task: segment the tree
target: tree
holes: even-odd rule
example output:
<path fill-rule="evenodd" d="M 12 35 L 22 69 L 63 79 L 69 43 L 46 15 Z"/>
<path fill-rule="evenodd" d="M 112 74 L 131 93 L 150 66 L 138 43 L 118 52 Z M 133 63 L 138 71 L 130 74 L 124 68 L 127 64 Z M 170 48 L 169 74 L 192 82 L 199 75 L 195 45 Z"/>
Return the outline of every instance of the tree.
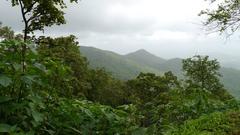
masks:
<path fill-rule="evenodd" d="M 13 39 L 18 40 L 22 40 L 23 38 L 24 37 L 20 34 L 15 34 L 15 32 L 10 28 L 12 27 L 5 26 L 4 27 L 0 21 L 0 39 L 7 40 L 12 40 Z"/>
<path fill-rule="evenodd" d="M 204 89 L 211 91 L 215 91 L 220 89 L 224 86 L 220 83 L 219 77 L 222 75 L 219 72 L 220 66 L 219 62 L 215 59 L 210 61 L 208 56 L 203 56 L 197 55 L 193 57 L 183 60 L 183 71 L 185 72 L 185 76 L 189 78 L 188 82 L 191 82 L 191 84 L 201 88 Z"/>
<path fill-rule="evenodd" d="M 53 38 L 49 37 L 42 37 L 38 38 L 38 47 L 37 49 L 43 60 L 47 58 L 50 58 L 51 60 L 64 62 L 63 63 L 63 64 L 70 67 L 72 71 L 71 77 L 72 75 L 75 79 L 72 84 L 71 86 L 72 86 L 74 90 L 72 94 L 72 95 L 77 97 L 81 96 L 86 93 L 86 91 L 88 84 L 87 80 L 88 68 L 86 58 L 81 55 L 78 43 L 75 36 L 71 35 L 70 36 L 64 37 Z"/>
<path fill-rule="evenodd" d="M 230 34 L 234 33 L 235 31 L 239 29 L 240 25 L 240 11 L 239 13 L 240 7 L 240 1 L 238 0 L 226 0 L 222 1 L 218 0 L 211 0 L 212 3 L 217 4 L 217 8 L 212 9 L 208 9 L 201 11 L 200 15 L 207 15 L 208 18 L 207 19 L 205 23 L 204 21 L 204 25 L 209 26 L 207 27 L 211 30 L 222 32 L 230 32 Z"/>
<path fill-rule="evenodd" d="M 90 88 L 86 91 L 89 91 L 84 95 L 86 96 L 88 100 L 101 103 L 101 104 L 114 106 L 115 107 L 121 105 L 122 105 L 128 101 L 127 98 L 129 97 L 125 96 L 124 87 L 125 86 L 123 82 L 112 77 L 111 74 L 107 73 L 104 69 L 92 69 L 88 71 L 89 76 L 88 77 L 88 81 L 90 85 Z"/>
<path fill-rule="evenodd" d="M 179 83 L 176 76 L 173 75 L 172 72 L 167 72 L 162 76 L 158 76 L 152 73 L 140 73 L 138 77 L 136 79 L 130 80 L 127 83 L 128 88 L 129 92 L 129 96 L 134 104 L 136 104 L 139 111 L 144 117 L 141 121 L 142 126 L 147 127 L 151 125 L 156 122 L 157 119 L 154 117 L 159 117 L 159 115 L 163 108 L 161 107 L 163 106 L 169 102 L 168 99 L 169 98 L 168 93 L 171 90 L 178 87 Z"/>
<path fill-rule="evenodd" d="M 0 21 L 0 38 L 7 39 L 13 39 L 14 37 L 14 33 L 11 29 L 11 28 L 6 26 L 2 26 L 2 24 Z"/>
<path fill-rule="evenodd" d="M 65 4 L 64 0 L 11 0 L 12 6 L 20 6 L 22 16 L 24 24 L 24 28 L 23 33 L 24 31 L 23 38 L 25 42 L 26 42 L 28 38 L 28 35 L 31 31 L 32 33 L 36 30 L 44 30 L 44 27 L 49 27 L 55 24 L 60 25 L 65 23 L 65 21 L 63 9 L 66 8 L 66 4 Z M 27 47 L 25 43 L 23 43 L 22 46 L 21 59 L 22 63 L 22 67 L 23 75 L 26 71 L 26 64 L 25 66 L 26 60 L 26 53 L 28 48 Z M 70 2 L 78 2 L 78 0 L 70 0 Z M 24 83 L 23 86 L 24 88 Z"/>
<path fill-rule="evenodd" d="M 49 27 L 55 24 L 60 25 L 65 23 L 65 21 L 63 9 L 66 8 L 66 4 L 65 4 L 64 0 L 11 0 L 12 6 L 20 6 L 22 16 L 25 27 L 24 30 L 24 41 L 26 41 L 29 33 L 34 31 L 37 30 L 41 30 L 43 31 L 45 26 Z M 71 2 L 78 2 L 78 0 L 68 0 Z"/>

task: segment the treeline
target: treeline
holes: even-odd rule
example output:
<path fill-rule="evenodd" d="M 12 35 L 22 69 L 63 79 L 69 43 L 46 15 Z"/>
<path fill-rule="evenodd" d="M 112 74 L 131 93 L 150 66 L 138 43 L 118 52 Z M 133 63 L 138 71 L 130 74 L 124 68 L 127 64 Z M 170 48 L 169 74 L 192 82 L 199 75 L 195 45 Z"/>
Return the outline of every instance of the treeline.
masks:
<path fill-rule="evenodd" d="M 79 45 L 74 36 L 54 38 L 48 37 L 41 37 L 37 38 L 33 37 L 26 42 L 23 41 L 23 36 L 17 35 L 8 27 L 0 26 L 0 36 L 2 40 L 0 44 L 0 133 L 7 134 L 48 134 L 52 135 L 69 134 L 110 134 L 147 134 L 151 135 L 156 134 L 181 134 L 185 135 L 214 134 L 221 134 L 232 135 L 240 133 L 239 127 L 240 123 L 239 103 L 226 90 L 219 80 L 221 76 L 218 71 L 220 67 L 216 60 L 211 60 L 206 56 L 195 56 L 191 58 L 183 60 L 183 71 L 185 75 L 185 80 L 179 80 L 172 72 L 168 72 L 160 76 L 150 73 L 141 73 L 134 79 L 125 82 L 115 79 L 103 69 L 94 70 L 89 68 L 87 59 L 82 56 L 79 50 Z M 26 48 L 24 55 L 23 48 Z"/>

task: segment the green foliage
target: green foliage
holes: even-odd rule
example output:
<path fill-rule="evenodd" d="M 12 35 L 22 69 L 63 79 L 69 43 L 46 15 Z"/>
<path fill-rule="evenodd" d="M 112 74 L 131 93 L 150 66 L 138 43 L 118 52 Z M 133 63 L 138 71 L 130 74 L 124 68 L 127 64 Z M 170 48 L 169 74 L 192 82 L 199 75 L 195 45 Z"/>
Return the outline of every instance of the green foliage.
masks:
<path fill-rule="evenodd" d="M 216 112 L 209 115 L 205 115 L 195 120 L 192 120 L 188 121 L 183 125 L 179 128 L 170 132 L 169 132 L 166 134 L 173 135 L 236 135 L 240 133 L 239 127 L 240 123 L 240 113 L 239 111 L 231 110 L 233 111 L 223 112 Z"/>
<path fill-rule="evenodd" d="M 1 73 L 0 82 L 1 87 L 0 94 L 0 122 L 0 133 L 19 134 L 128 134 L 140 131 L 141 129 L 137 125 L 134 106 L 130 105 L 126 105 L 115 109 L 88 101 L 84 101 L 72 99 L 74 93 L 72 87 L 74 75 L 71 67 L 67 67 L 65 61 L 62 62 L 53 58 L 55 57 L 46 57 L 44 58 L 38 54 L 35 46 L 20 41 L 8 40 L 4 40 L 1 44 L 0 53 L 1 57 L 0 62 Z M 27 45 L 27 49 L 25 57 L 25 64 L 26 69 L 23 73 L 21 64 L 22 60 L 21 49 L 23 44 Z M 114 84 L 111 79 L 108 83 L 109 93 Z M 105 86 L 95 86 L 99 91 L 101 87 L 105 88 Z M 116 99 L 110 99 L 104 102 L 111 101 Z M 118 103 L 112 102 L 115 106 Z M 94 77 L 90 79 L 99 78 L 100 77 Z M 100 75 L 105 74 L 103 71 Z M 108 78 L 108 74 L 104 75 Z M 95 85 L 99 85 L 97 81 Z M 65 58 L 64 60 L 70 60 Z M 101 100 L 100 98 L 96 100 Z"/>
<path fill-rule="evenodd" d="M 11 0 L 12 6 L 20 6 L 23 19 L 23 20 L 25 24 L 25 31 L 24 29 L 25 35 L 23 36 L 27 36 L 28 33 L 37 30 L 43 30 L 45 26 L 49 27 L 55 24 L 59 25 L 65 23 L 64 13 L 62 10 L 67 7 L 64 1 L 65 0 L 47 0 L 49 1 L 41 0 Z M 68 0 L 71 2 L 76 2 L 79 0 Z"/>
<path fill-rule="evenodd" d="M 211 30 L 222 32 L 227 31 L 225 32 L 230 32 L 230 34 L 231 34 L 237 30 L 238 30 L 239 26 L 239 17 L 240 1 L 238 0 L 227 0 L 223 1 L 215 0 L 211 0 L 212 3 L 216 3 L 218 8 L 208 9 L 201 11 L 200 15 L 205 15 L 208 17 L 205 23 L 204 24 L 209 27 L 210 31 Z"/>
<path fill-rule="evenodd" d="M 24 42 L 17 40 L 5 40 L 1 42 L 0 53 L 0 74 L 0 116 L 0 133 L 17 134 L 60 134 L 152 134 L 177 133 L 181 130 L 181 125 L 190 121 L 199 119 L 204 115 L 208 115 L 215 112 L 223 112 L 230 109 L 239 109 L 239 104 L 224 90 L 218 90 L 218 94 L 204 88 L 188 86 L 187 88 L 172 72 L 166 72 L 163 76 L 159 76 L 152 73 L 140 73 L 136 79 L 129 80 L 125 83 L 113 78 L 104 70 L 100 69 L 96 70 L 88 69 L 86 61 L 80 54 L 74 36 L 53 39 L 49 38 L 41 38 L 38 48 L 33 44 Z M 24 65 L 23 60 L 22 50 L 22 45 L 26 46 L 26 53 L 24 56 Z M 79 89 L 76 84 L 85 84 L 86 86 Z M 78 98 L 82 96 L 89 100 L 82 100 Z M 235 128 L 232 128 L 227 131 L 235 132 Z M 23 66 L 27 69 L 23 71 Z M 210 130 L 215 127 L 209 127 Z"/>
<path fill-rule="evenodd" d="M 222 100 L 218 98 L 218 96 L 213 94 L 208 91 L 205 90 L 192 88 L 193 89 L 182 90 L 178 89 L 174 90 L 169 93 L 169 103 L 165 106 L 164 111 L 164 124 L 165 126 L 174 125 L 179 125 L 183 123 L 185 121 L 191 119 L 195 119 L 202 115 L 211 113 L 217 111 L 222 111 L 231 108 L 237 108 L 238 106 L 237 104 L 235 107 L 234 103 L 237 102 L 233 99 L 229 99 L 225 101 Z"/>
<path fill-rule="evenodd" d="M 28 95 L 32 92 L 45 95 L 46 97 L 50 95 L 46 93 L 52 93 L 52 95 L 55 93 L 67 95 L 72 95 L 72 88 L 67 87 L 72 83 L 71 77 L 72 78 L 69 74 L 71 71 L 70 69 L 59 62 L 46 58 L 42 60 L 39 56 L 37 52 L 35 44 L 27 44 L 23 42 L 14 40 L 7 40 L 2 42 L 1 41 L 0 54 L 1 55 L 0 62 L 1 74 L 0 79 L 0 83 L 3 87 L 1 89 L 2 93 L 6 96 L 15 97 L 20 99 Z M 26 45 L 27 49 L 26 53 L 24 56 L 25 61 L 24 62 L 24 67 L 22 62 L 23 58 L 22 51 L 23 45 Z M 23 67 L 28 70 L 23 71 Z M 41 90 L 38 89 L 45 89 Z"/>
<path fill-rule="evenodd" d="M 86 82 L 88 75 L 87 63 L 85 58 L 81 56 L 78 45 L 78 42 L 75 41 L 76 37 L 72 35 L 71 35 L 67 37 L 61 37 L 53 39 L 54 38 L 46 37 L 40 37 L 38 40 L 38 49 L 37 49 L 40 55 L 42 60 L 46 59 L 47 58 L 55 62 L 57 61 L 68 67 L 70 67 L 71 72 L 68 72 L 69 76 L 69 81 L 71 81 L 72 93 L 68 94 L 76 97 L 80 97 L 87 94 L 88 82 Z M 53 79 L 60 79 L 64 77 L 59 76 L 53 76 L 52 80 Z M 60 67 L 54 66 L 57 68 L 62 68 Z M 60 87 L 64 87 L 64 85 Z"/>
<path fill-rule="evenodd" d="M 0 38 L 9 39 L 13 39 L 14 37 L 14 33 L 11 29 L 11 28 L 6 26 L 2 26 L 2 24 L 0 21 Z"/>
<path fill-rule="evenodd" d="M 140 72 L 144 72 L 161 73 L 155 69 L 146 65 L 142 65 L 137 62 L 132 60 L 126 56 L 123 56 L 112 52 L 101 50 L 96 48 L 80 46 L 80 50 L 83 56 L 85 56 L 88 60 L 90 67 L 94 69 L 103 68 L 108 72 L 110 72 L 115 78 L 123 80 L 126 80 L 135 78 Z"/>
<path fill-rule="evenodd" d="M 218 60 L 209 60 L 209 57 L 207 56 L 204 57 L 202 56 L 197 55 L 197 56 L 183 60 L 183 70 L 185 74 L 188 78 L 189 79 L 188 82 L 191 85 L 198 87 L 201 87 L 201 89 L 205 89 L 213 92 L 214 91 L 221 89 L 223 87 L 219 80 L 220 75 L 221 76 L 219 72 L 220 66 L 219 62 L 216 61 Z"/>
<path fill-rule="evenodd" d="M 28 95 L 30 91 L 31 92 L 35 90 L 31 88 L 34 85 L 38 85 L 38 84 L 41 74 L 43 71 L 39 70 L 35 65 L 42 65 L 38 62 L 38 58 L 33 44 L 29 44 L 27 45 L 28 49 L 28 51 L 25 56 L 26 60 L 23 65 L 28 68 L 28 72 L 23 72 L 22 59 L 23 59 L 22 50 L 23 42 L 14 40 L 6 40 L 2 42 L 1 41 L 0 52 L 1 57 L 0 60 L 0 67 L 1 71 L 0 75 L 1 93 L 5 95 L 5 96 L 16 97 L 21 98 Z"/>
<path fill-rule="evenodd" d="M 178 78 L 182 79 L 185 77 L 184 76 L 181 69 L 182 69 L 182 59 L 173 59 L 162 61 L 160 57 L 160 59 L 155 59 L 157 60 L 152 63 L 149 62 L 151 62 L 150 58 L 146 60 L 147 62 L 144 61 L 140 62 L 141 57 L 137 57 L 141 55 L 137 52 L 130 55 L 135 57 L 133 58 L 129 57 L 125 55 L 121 55 L 111 52 L 98 49 L 90 47 L 85 47 L 81 46 L 80 48 L 81 54 L 87 58 L 89 62 L 90 67 L 94 69 L 103 68 L 108 72 L 110 72 L 115 78 L 123 80 L 127 80 L 136 78 L 139 73 L 142 72 L 148 72 L 158 74 L 158 75 L 168 71 L 172 71 Z M 220 79 L 222 84 L 224 84 L 225 87 L 234 97 L 239 98 L 239 90 L 240 84 L 238 81 L 240 78 L 240 71 L 230 68 L 221 67 L 220 71 L 219 71 L 222 76 Z M 157 68 L 152 67 L 151 65 L 155 65 L 154 63 L 160 63 Z M 135 66 L 131 66 L 133 65 L 133 62 Z M 138 61 L 134 60 L 139 60 L 139 63 Z"/>
<path fill-rule="evenodd" d="M 198 81 L 202 81 L 201 74 L 202 73 L 200 69 L 205 69 L 208 78 L 203 79 L 210 79 L 212 84 L 216 84 L 220 81 L 214 78 L 218 72 L 218 68 L 214 67 L 211 72 L 212 65 L 216 63 L 216 61 L 209 61 L 206 57 L 202 63 L 202 58 L 200 61 L 192 59 L 188 59 L 183 62 L 184 68 L 188 70 L 189 80 L 186 82 L 194 82 L 195 85 L 185 85 L 185 83 L 179 82 L 176 77 L 171 72 L 167 72 L 164 76 L 157 76 L 151 73 L 146 74 L 142 73 L 135 79 L 127 82 L 128 88 L 130 92 L 130 96 L 132 100 L 132 102 L 136 104 L 139 111 L 143 118 L 140 119 L 141 125 L 148 128 L 148 134 L 161 134 L 167 131 L 172 128 L 177 127 L 187 121 L 192 119 L 196 119 L 203 115 L 209 114 L 218 111 L 222 111 L 234 108 L 238 108 L 236 102 L 225 90 L 220 87 L 214 87 L 220 89 L 212 90 L 207 88 L 213 88 L 213 87 L 209 87 L 205 84 L 206 87 L 200 87 L 203 85 L 199 85 Z M 212 75 L 214 79 L 212 79 L 210 75 Z M 198 68 L 200 64 L 201 68 Z"/>
<path fill-rule="evenodd" d="M 27 37 L 29 33 L 38 30 L 44 30 L 45 26 L 59 25 L 65 23 L 63 8 L 67 8 L 64 0 L 11 0 L 13 6 L 20 6 L 23 19 L 25 25 L 23 43 L 21 36 L 17 38 L 9 27 L 2 27 L 0 24 L 0 36 L 1 38 L 0 47 L 0 134 L 56 135 L 75 134 L 91 135 L 100 134 L 100 135 L 141 134 L 226 134 L 232 135 L 240 133 L 239 127 L 240 123 L 239 103 L 229 95 L 220 82 L 219 63 L 215 60 L 209 60 L 208 57 L 195 56 L 189 59 L 183 60 L 183 69 L 187 78 L 185 82 L 179 81 L 177 77 L 171 72 L 167 72 L 161 76 L 151 73 L 139 73 L 143 70 L 157 73 L 172 70 L 181 76 L 180 69 L 180 59 L 175 59 L 167 61 L 150 54 L 144 50 L 125 56 L 118 55 L 110 52 L 99 53 L 98 49 L 93 50 L 97 63 L 102 57 L 112 71 L 118 69 L 120 78 L 127 74 L 129 77 L 139 75 L 134 79 L 124 82 L 115 79 L 103 69 L 89 69 L 86 58 L 81 55 L 76 37 L 72 36 L 55 38 L 47 37 L 41 37 L 37 39 L 32 38 L 36 43 L 27 42 Z M 201 12 L 212 16 L 208 21 L 209 24 L 218 20 L 222 31 L 227 28 L 228 22 L 232 18 L 231 14 L 235 14 L 230 10 L 236 10 L 239 6 L 239 2 L 231 1 L 225 1 L 226 5 L 220 5 L 217 11 L 217 16 L 208 12 Z M 76 2 L 79 0 L 70 0 L 70 2 Z"/>
<path fill-rule="evenodd" d="M 36 65 L 38 68 L 45 71 L 43 75 L 41 76 L 42 82 L 41 81 L 42 87 L 41 85 L 40 89 L 45 89 L 45 92 L 42 94 L 50 98 L 54 98 L 55 96 L 60 97 L 71 97 L 75 96 L 73 94 L 75 90 L 73 86 L 71 85 L 75 83 L 75 79 L 72 75 L 71 76 L 72 72 L 71 68 L 65 65 L 64 64 L 63 62 L 51 60 L 50 58 L 45 58 L 43 62 L 41 58 L 41 63 L 45 64 L 43 65 L 45 66 L 40 65 Z"/>
<path fill-rule="evenodd" d="M 148 110 L 146 111 L 151 114 L 152 118 L 151 116 L 152 125 L 150 125 L 148 130 L 153 134 L 153 133 L 158 134 L 163 134 L 169 130 L 173 128 L 179 127 L 181 125 L 186 121 L 199 118 L 200 116 L 212 113 L 218 111 L 224 111 L 230 109 L 235 109 L 239 108 L 239 104 L 234 99 L 230 99 L 223 101 L 213 94 L 208 91 L 207 91 L 200 89 L 196 89 L 192 88 L 191 90 L 189 89 L 184 90 L 183 88 L 175 88 L 177 89 L 173 89 L 161 96 L 152 101 L 147 105 L 151 105 L 154 107 L 142 109 L 144 110 Z"/>
<path fill-rule="evenodd" d="M 22 134 L 35 134 L 44 132 L 45 124 L 45 118 L 46 120 L 45 111 L 46 113 L 44 99 L 40 95 L 47 95 L 44 93 L 51 93 L 50 88 L 46 89 L 47 82 L 51 82 L 52 81 L 45 80 L 50 71 L 44 68 L 45 66 L 41 63 L 34 44 L 25 43 L 21 41 L 9 40 L 4 40 L 1 44 L 0 50 L 1 60 L 0 58 L 1 77 L 0 106 L 1 122 L 5 127 L 3 132 L 8 132 L 11 134 L 17 133 Z M 25 57 L 24 66 L 27 70 L 23 71 L 22 61 L 23 57 L 22 52 L 23 45 L 27 47 L 26 54 L 23 56 Z M 53 95 L 46 97 L 46 99 L 52 98 Z"/>
<path fill-rule="evenodd" d="M 177 77 L 172 74 L 172 72 L 168 72 L 163 76 L 156 76 L 155 74 L 151 73 L 140 73 L 138 77 L 136 79 L 130 80 L 127 83 L 127 84 L 129 88 L 127 89 L 131 90 L 131 93 L 133 97 L 137 98 L 138 101 L 140 101 L 140 103 L 146 103 L 153 100 L 155 97 L 159 97 L 157 96 L 162 93 L 167 92 L 172 88 L 177 87 L 179 84 L 177 80 Z"/>
<path fill-rule="evenodd" d="M 115 79 L 108 74 L 105 70 L 101 69 L 97 69 L 95 70 L 90 70 L 89 73 L 88 81 L 90 88 L 86 91 L 88 91 L 88 93 L 84 95 L 86 96 L 88 100 L 98 102 L 102 104 L 114 106 L 117 106 L 122 105 L 128 101 L 127 97 L 125 97 L 126 95 L 124 89 L 125 89 L 125 85 L 124 83 L 120 81 Z"/>
<path fill-rule="evenodd" d="M 50 108 L 51 112 L 50 120 L 49 122 L 55 130 L 55 134 L 81 134 L 85 135 L 92 134 L 102 134 L 106 135 L 119 134 L 129 134 L 134 131 L 138 130 L 138 126 L 134 124 L 134 122 L 131 117 L 126 111 L 131 111 L 131 106 L 124 106 L 125 110 L 114 109 L 110 107 L 92 103 L 92 102 L 87 101 L 71 100 L 61 100 L 57 102 L 59 103 L 54 104 L 53 109 Z"/>
<path fill-rule="evenodd" d="M 46 118 L 43 111 L 45 108 L 45 106 L 39 96 L 36 96 L 32 95 L 34 96 L 29 96 L 24 98 L 24 99 L 19 102 L 16 102 L 13 98 L 8 100 L 9 101 L 1 102 L 0 104 L 1 108 L 0 112 L 1 116 L 1 123 L 8 127 L 8 129 L 7 130 L 5 126 L 5 131 L 0 131 L 2 134 L 2 132 L 6 132 L 12 134 L 17 134 L 15 133 L 24 134 L 33 134 L 42 133 L 44 129 L 44 121 Z"/>
<path fill-rule="evenodd" d="M 35 134 L 39 135 L 46 134 L 54 135 L 71 134 L 98 134 L 102 135 L 123 134 L 209 134 L 223 134 L 228 133 L 235 134 L 239 133 L 239 111 L 224 113 L 230 110 L 239 110 L 239 103 L 229 95 L 219 82 L 219 66 L 217 60 L 209 61 L 207 56 L 203 58 L 198 56 L 184 60 L 183 65 L 185 71 L 188 78 L 187 82 L 179 81 L 177 77 L 171 72 L 167 72 L 161 76 L 156 75 L 153 73 L 141 73 L 134 79 L 124 82 L 115 79 L 103 69 L 89 69 L 85 58 L 81 56 L 78 45 L 74 36 L 69 37 L 51 38 L 42 37 L 38 39 L 38 45 L 17 40 L 12 40 L 4 39 L 0 44 L 0 133 L 7 134 Z"/>
<path fill-rule="evenodd" d="M 141 119 L 141 125 L 145 127 L 147 127 L 151 125 L 160 119 L 158 113 L 162 111 L 163 108 L 159 106 L 163 106 L 169 102 L 168 100 L 169 98 L 167 93 L 173 88 L 175 88 L 179 87 L 179 83 L 177 79 L 171 72 L 167 72 L 164 76 L 156 76 L 155 74 L 149 73 L 142 73 L 135 79 L 127 81 L 128 91 L 129 89 L 128 94 L 131 98 L 130 99 L 133 103 L 137 105 L 137 108 L 142 116 L 144 117 Z M 160 108 L 155 108 L 158 107 Z"/>
<path fill-rule="evenodd" d="M 44 104 L 42 99 L 39 97 L 28 97 L 20 103 L 17 103 L 10 100 L 3 102 L 0 103 L 2 109 L 0 111 L 1 116 L 0 133 L 21 134 L 52 134 L 56 135 L 67 134 L 81 134 L 85 135 L 92 134 L 128 134 L 136 132 L 141 129 L 135 123 L 135 116 L 133 116 L 135 113 L 131 105 L 127 106 L 119 107 L 119 109 L 114 109 L 108 106 L 104 106 L 99 104 L 95 104 L 89 101 L 84 101 L 65 99 L 61 99 L 57 100 L 52 103 Z"/>
<path fill-rule="evenodd" d="M 188 78 L 186 82 L 179 81 L 177 77 L 171 72 L 167 72 L 161 76 L 150 73 L 141 73 L 134 79 L 124 82 L 113 78 L 104 69 L 89 69 L 86 58 L 81 55 L 76 37 L 72 36 L 55 38 L 47 37 L 41 37 L 34 40 L 36 44 L 27 41 L 27 35 L 36 30 L 43 30 L 45 26 L 59 25 L 65 23 L 64 14 L 63 9 L 67 7 L 63 0 L 11 0 L 13 6 L 20 5 L 23 19 L 25 24 L 24 37 L 24 43 L 20 36 L 18 39 L 10 28 L 0 26 L 0 35 L 3 40 L 0 44 L 0 133 L 5 134 L 22 135 L 26 134 L 33 135 L 57 135 L 74 134 L 93 135 L 97 134 L 104 135 L 134 134 L 132 135 L 150 134 L 239 134 L 240 115 L 239 111 L 239 103 L 228 94 L 219 81 L 219 63 L 215 60 L 208 60 L 208 57 L 196 56 L 183 61 L 183 68 Z M 109 56 L 111 58 L 105 59 L 113 69 L 118 67 L 123 74 L 137 75 L 140 71 L 144 70 L 156 72 L 161 67 L 165 70 L 171 70 L 178 71 L 177 66 L 181 65 L 179 59 L 166 61 L 144 51 L 142 51 L 126 56 L 122 56 L 108 52 L 96 56 L 107 58 Z M 124 72 L 125 69 L 132 70 L 129 72 Z M 70 2 L 76 2 L 79 0 L 70 0 Z M 142 68 L 145 63 L 147 68 Z M 162 62 L 163 66 L 157 66 Z M 131 65 L 124 65 L 125 62 Z M 132 60 L 125 60 L 128 58 Z M 139 62 L 141 59 L 143 63 Z"/>

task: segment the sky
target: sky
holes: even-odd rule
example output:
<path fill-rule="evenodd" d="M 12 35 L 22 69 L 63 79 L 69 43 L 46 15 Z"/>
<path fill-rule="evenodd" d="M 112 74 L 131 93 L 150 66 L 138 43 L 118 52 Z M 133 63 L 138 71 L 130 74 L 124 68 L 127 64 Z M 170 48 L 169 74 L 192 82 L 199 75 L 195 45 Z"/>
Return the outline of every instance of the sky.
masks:
<path fill-rule="evenodd" d="M 205 29 L 202 23 L 205 19 L 204 17 L 199 17 L 198 14 L 201 10 L 210 7 L 209 3 L 204 0 L 82 0 L 77 4 L 68 4 L 68 8 L 65 9 L 67 24 L 48 28 L 43 32 L 36 32 L 37 35 L 54 36 L 65 36 L 73 34 L 79 38 L 80 45 L 97 47 L 101 49 L 113 51 L 122 54 L 126 54 L 140 49 L 144 49 L 156 55 L 164 58 L 189 57 L 198 54 L 206 54 L 226 56 L 232 56 L 240 58 L 240 41 L 239 32 L 235 33 L 232 37 L 228 38 L 223 34 L 215 33 L 209 34 L 209 32 L 204 30 Z M 11 26 L 13 30 L 17 32 L 21 32 L 23 28 L 19 7 L 11 7 L 10 1 L 4 0 L 0 0 L 0 21 L 5 25 Z"/>

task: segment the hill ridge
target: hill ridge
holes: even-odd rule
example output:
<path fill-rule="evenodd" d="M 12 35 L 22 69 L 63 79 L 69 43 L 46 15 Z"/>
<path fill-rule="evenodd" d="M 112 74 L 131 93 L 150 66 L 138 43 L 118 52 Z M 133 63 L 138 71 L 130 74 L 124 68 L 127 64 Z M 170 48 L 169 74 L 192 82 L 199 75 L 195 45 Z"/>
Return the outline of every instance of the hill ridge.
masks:
<path fill-rule="evenodd" d="M 159 57 L 154 55 L 143 49 L 141 49 L 132 53 L 130 53 L 126 55 L 122 55 L 111 51 L 103 50 L 93 47 L 84 46 L 80 46 L 80 51 L 84 57 L 85 56 L 88 60 L 91 68 L 105 68 L 107 72 L 110 72 L 115 77 L 122 80 L 126 80 L 134 78 L 141 72 L 151 72 L 159 75 L 165 73 L 163 72 L 171 71 L 176 75 L 181 78 L 183 77 L 182 68 L 182 59 L 178 58 L 168 59 L 163 59 Z M 240 88 L 240 83 L 237 81 L 240 80 L 240 70 L 229 68 L 222 67 L 220 71 L 223 76 L 221 79 L 226 88 L 229 89 L 230 93 L 231 93 L 237 97 L 240 97 L 240 90 L 237 88 Z"/>

